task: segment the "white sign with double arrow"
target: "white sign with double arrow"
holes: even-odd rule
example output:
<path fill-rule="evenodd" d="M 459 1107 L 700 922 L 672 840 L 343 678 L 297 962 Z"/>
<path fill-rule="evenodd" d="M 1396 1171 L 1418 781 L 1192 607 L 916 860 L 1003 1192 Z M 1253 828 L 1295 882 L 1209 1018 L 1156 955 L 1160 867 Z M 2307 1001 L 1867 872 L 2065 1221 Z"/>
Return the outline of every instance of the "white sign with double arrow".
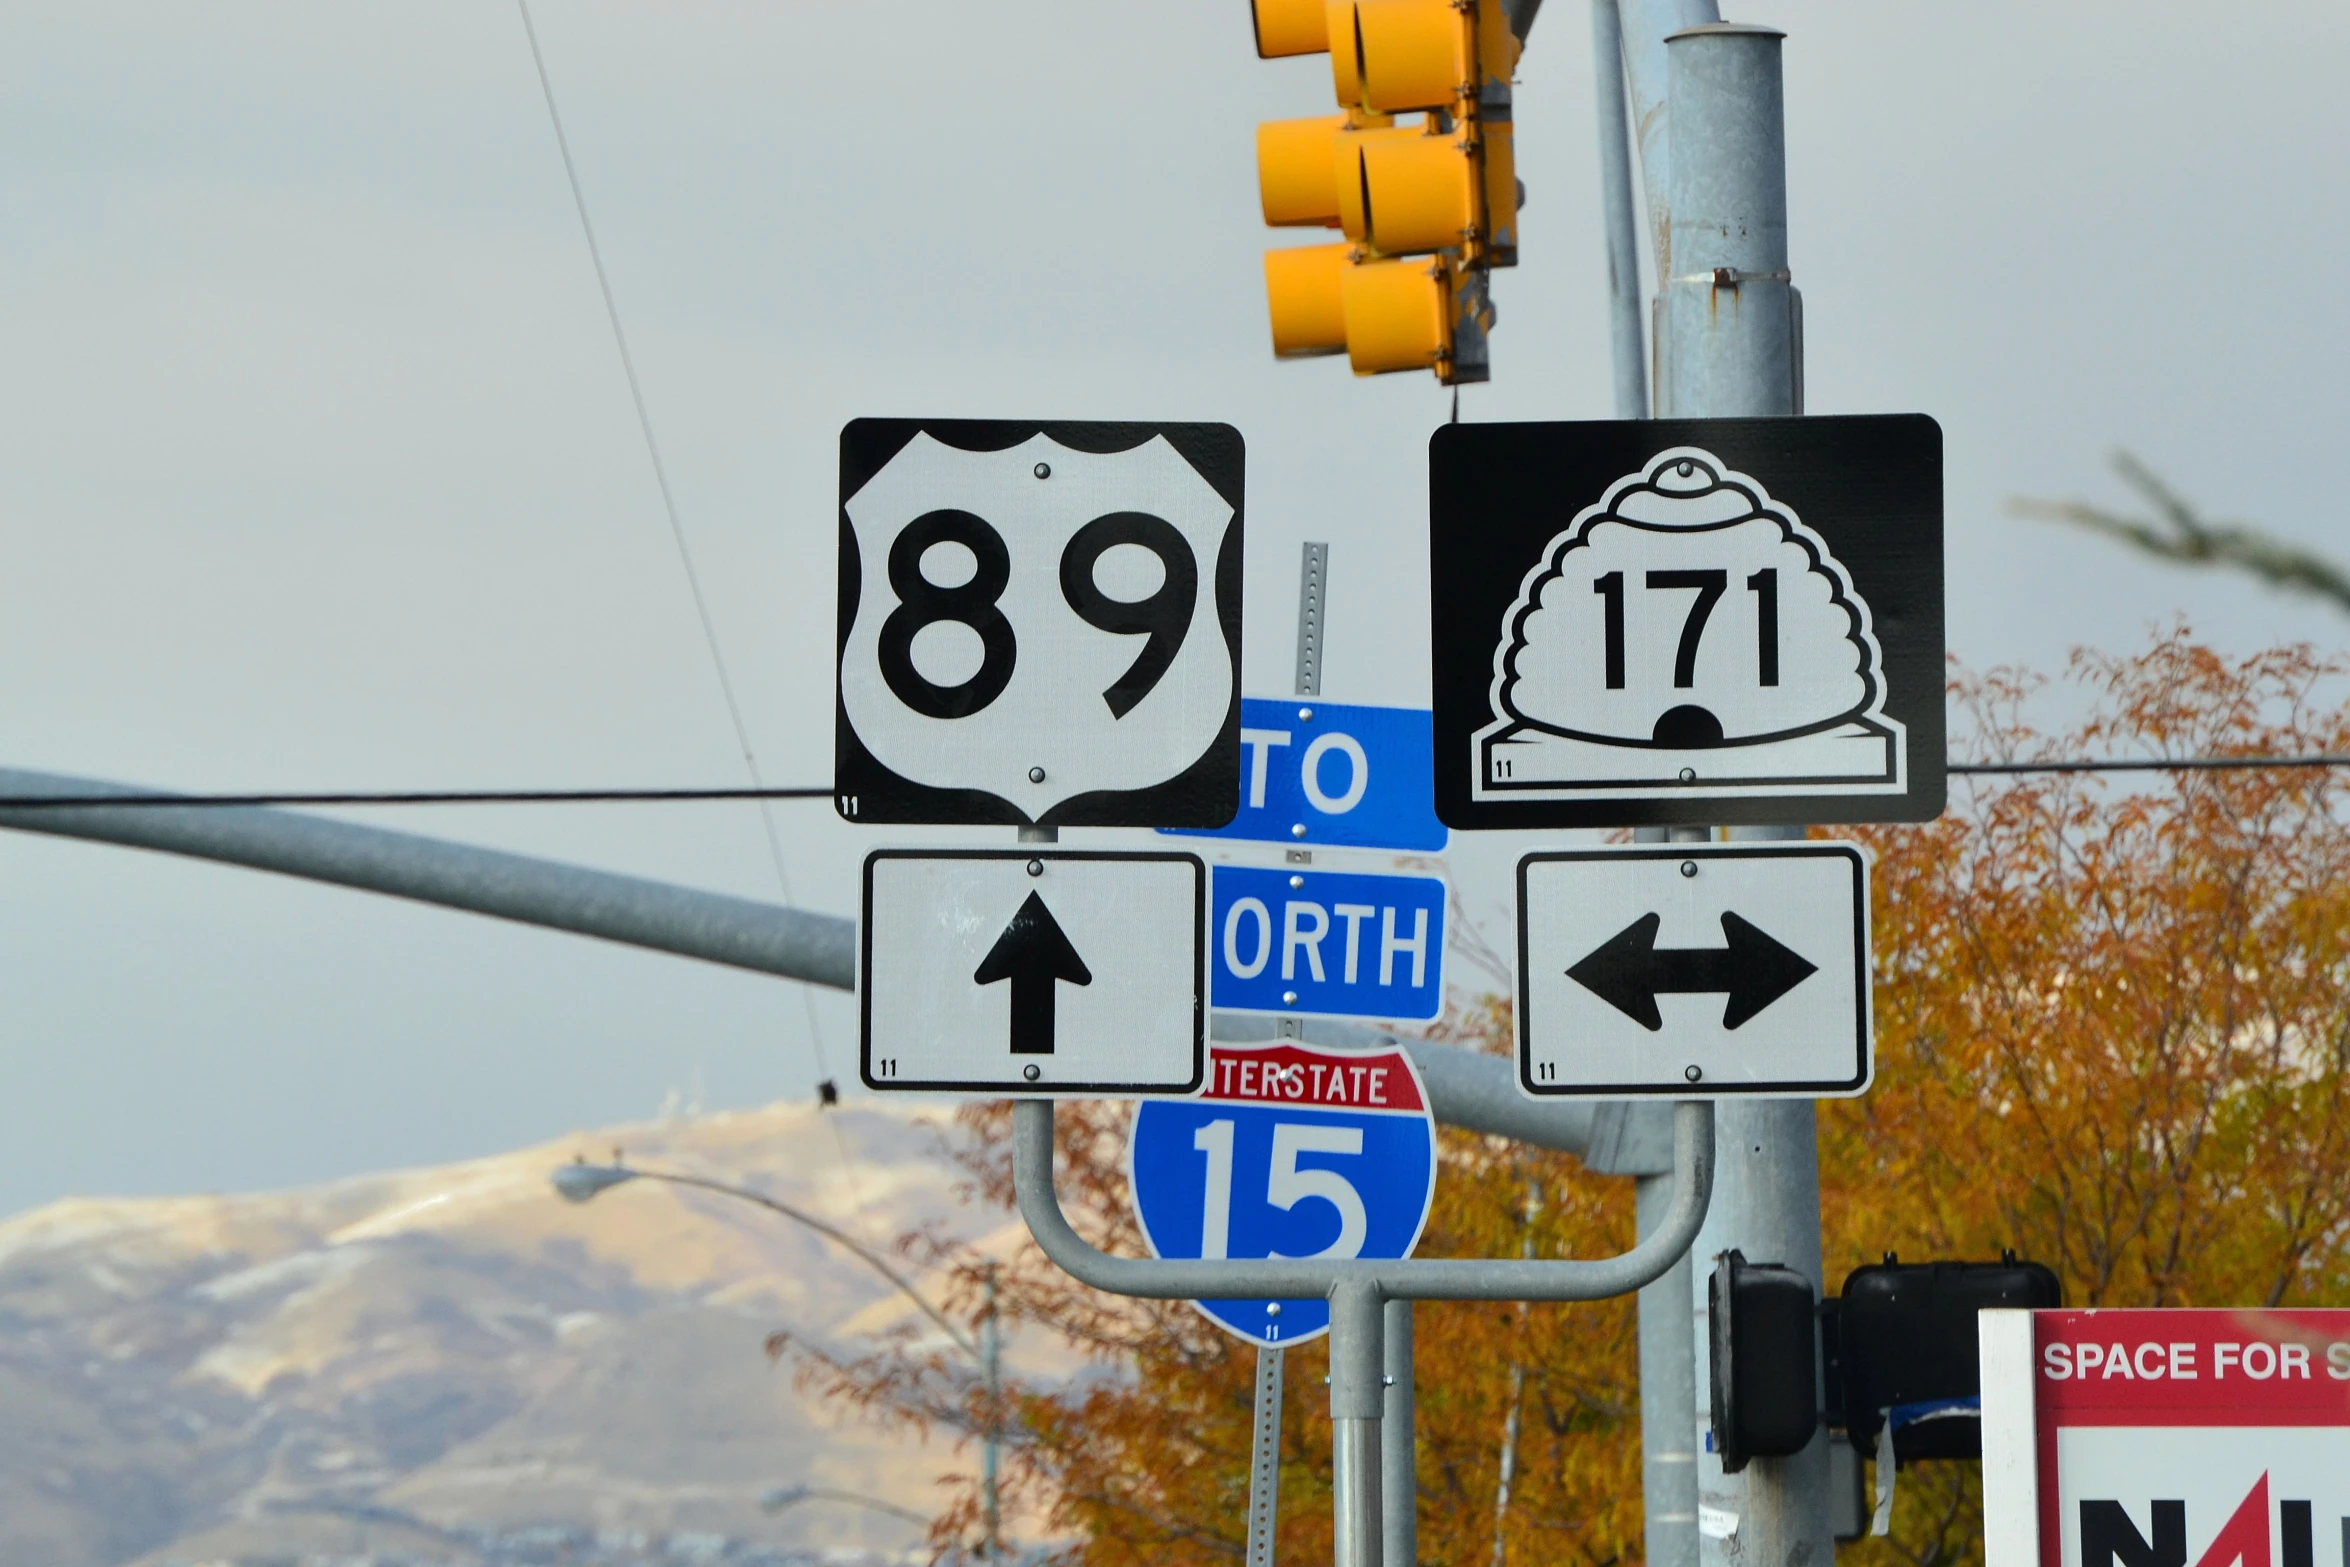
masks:
<path fill-rule="evenodd" d="M 1529 854 L 1519 862 L 1518 1049 L 1520 1088 L 1529 1095 L 1848 1096 L 1864 1092 L 1872 1075 L 1866 851 L 1842 842 L 1638 846 Z"/>
<path fill-rule="evenodd" d="M 1040 847 L 1011 850 L 877 850 L 865 861 L 860 988 L 862 1078 L 874 1090 L 1106 1097 L 1194 1093 L 1203 1083 L 1205 1002 L 1204 929 L 1207 881 L 1204 863 L 1194 854 L 1082 852 Z"/>

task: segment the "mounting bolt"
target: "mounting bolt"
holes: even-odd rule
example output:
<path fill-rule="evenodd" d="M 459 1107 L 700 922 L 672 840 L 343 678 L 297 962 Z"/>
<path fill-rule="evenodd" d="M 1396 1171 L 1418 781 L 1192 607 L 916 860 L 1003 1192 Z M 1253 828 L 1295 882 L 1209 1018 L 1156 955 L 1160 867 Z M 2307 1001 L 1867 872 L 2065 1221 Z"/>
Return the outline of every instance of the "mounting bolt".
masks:
<path fill-rule="evenodd" d="M 1032 858 L 1027 862 L 1026 869 L 1028 874 L 1032 877 L 1039 877 L 1043 874 L 1044 866 L 1040 858 Z"/>
<path fill-rule="evenodd" d="M 1030 1082 L 1036 1082 L 1041 1076 L 1040 1068 L 1032 1063 L 1023 1067 L 1023 1077 Z"/>
<path fill-rule="evenodd" d="M 1693 767 L 1683 767 L 1679 772 L 1679 780 L 1685 783 L 1695 781 L 1697 775 Z"/>
<path fill-rule="evenodd" d="M 1299 999 L 1298 993 L 1293 990 L 1283 992 L 1283 1000 L 1285 1005 L 1295 1005 Z"/>
<path fill-rule="evenodd" d="M 1032 766 L 1027 773 L 1027 777 L 1032 784 L 1040 784 L 1045 781 L 1046 775 L 1045 769 L 1041 766 Z"/>
<path fill-rule="evenodd" d="M 1307 826 L 1302 823 L 1297 823 L 1292 826 L 1291 830 L 1293 837 L 1303 839 L 1307 834 Z"/>
<path fill-rule="evenodd" d="M 1313 709 L 1309 707 L 1301 707 L 1298 712 L 1298 717 L 1301 722 L 1311 722 L 1313 718 Z"/>
<path fill-rule="evenodd" d="M 1043 462 L 1039 462 L 1034 465 L 1033 471 L 1034 477 L 1040 480 L 1048 479 L 1052 473 L 1049 464 Z"/>
<path fill-rule="evenodd" d="M 1270 1317 L 1278 1317 L 1281 1313 L 1282 1308 L 1279 1302 L 1275 1301 L 1266 1303 L 1266 1315 Z"/>
<path fill-rule="evenodd" d="M 1289 878 L 1289 884 L 1292 889 L 1302 889 L 1305 879 L 1302 875 L 1292 874 Z"/>
<path fill-rule="evenodd" d="M 1693 1064 L 1686 1067 L 1684 1075 L 1686 1080 L 1693 1083 L 1700 1081 L 1703 1075 L 1700 1066 Z"/>
<path fill-rule="evenodd" d="M 1684 860 L 1680 866 L 1680 874 L 1686 878 L 1694 878 L 1698 873 L 1698 864 L 1692 860 Z"/>

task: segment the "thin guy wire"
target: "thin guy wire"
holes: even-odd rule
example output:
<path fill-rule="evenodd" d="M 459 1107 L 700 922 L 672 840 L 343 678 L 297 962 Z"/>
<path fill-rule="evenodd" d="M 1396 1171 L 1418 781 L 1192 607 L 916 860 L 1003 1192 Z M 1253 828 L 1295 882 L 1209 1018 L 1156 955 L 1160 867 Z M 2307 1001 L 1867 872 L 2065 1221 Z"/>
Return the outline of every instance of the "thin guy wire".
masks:
<path fill-rule="evenodd" d="M 735 737 L 754 787 L 765 786 L 726 664 L 709 605 L 680 518 L 586 202 L 527 0 L 516 0 L 562 160 L 667 519 Z M 771 808 L 763 797 L 758 809 L 773 868 L 785 903 L 793 902 L 790 881 Z M 813 999 L 802 992 L 810 1043 L 821 1081 L 833 1080 Z"/>
<path fill-rule="evenodd" d="M 0 796 L 0 808 L 82 808 L 120 806 L 259 807 L 351 805 L 382 806 L 514 804 L 675 803 L 825 799 L 833 792 L 821 787 L 726 788 L 344 792 L 278 792 L 195 794 L 148 792 L 90 795 Z"/>

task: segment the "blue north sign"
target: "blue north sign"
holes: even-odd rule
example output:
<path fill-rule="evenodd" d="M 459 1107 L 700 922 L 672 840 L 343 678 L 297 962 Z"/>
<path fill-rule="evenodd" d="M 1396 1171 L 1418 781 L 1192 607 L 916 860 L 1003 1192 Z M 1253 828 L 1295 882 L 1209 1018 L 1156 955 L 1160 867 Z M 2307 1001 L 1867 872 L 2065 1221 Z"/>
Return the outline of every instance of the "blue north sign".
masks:
<path fill-rule="evenodd" d="M 1324 871 L 1310 866 L 1271 868 L 1217 865 L 1211 872 L 1211 1004 L 1218 1009 L 1385 1019 L 1429 1019 L 1441 1012 L 1446 884 L 1437 877 Z"/>

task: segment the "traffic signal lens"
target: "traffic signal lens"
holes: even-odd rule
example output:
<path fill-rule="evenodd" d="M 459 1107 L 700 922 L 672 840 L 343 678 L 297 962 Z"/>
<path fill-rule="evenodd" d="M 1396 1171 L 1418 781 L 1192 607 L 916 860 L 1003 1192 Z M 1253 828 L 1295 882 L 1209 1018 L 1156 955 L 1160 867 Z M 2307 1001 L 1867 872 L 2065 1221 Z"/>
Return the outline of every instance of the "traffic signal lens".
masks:
<path fill-rule="evenodd" d="M 1252 0 L 1258 53 L 1262 59 L 1317 53 L 1328 49 L 1327 0 Z"/>
<path fill-rule="evenodd" d="M 1451 107 L 1462 95 L 1474 96 L 1472 38 L 1465 14 L 1450 0 L 1332 0 L 1325 32 L 1332 59 L 1334 89 L 1340 102 L 1384 112 Z"/>
<path fill-rule="evenodd" d="M 1347 116 L 1336 115 L 1260 123 L 1257 132 L 1257 161 L 1264 221 L 1270 226 L 1338 225 L 1341 211 L 1336 169 L 1337 147 Z"/>
<path fill-rule="evenodd" d="M 1350 238 L 1363 240 L 1384 254 L 1398 255 L 1460 247 L 1476 223 L 1476 169 L 1470 149 L 1456 135 L 1408 128 L 1357 132 L 1337 137 L 1338 163 L 1336 189 L 1339 225 Z"/>
<path fill-rule="evenodd" d="M 1267 251 L 1264 262 L 1274 353 L 1280 358 L 1336 354 L 1348 347 L 1348 323 L 1345 311 L 1343 276 L 1360 268 L 1350 265 L 1350 245 L 1330 244 Z"/>
<path fill-rule="evenodd" d="M 1440 262 L 1413 260 L 1364 261 L 1344 266 L 1339 277 L 1342 307 L 1341 341 L 1357 374 L 1437 368 L 1450 355 L 1450 275 Z"/>

